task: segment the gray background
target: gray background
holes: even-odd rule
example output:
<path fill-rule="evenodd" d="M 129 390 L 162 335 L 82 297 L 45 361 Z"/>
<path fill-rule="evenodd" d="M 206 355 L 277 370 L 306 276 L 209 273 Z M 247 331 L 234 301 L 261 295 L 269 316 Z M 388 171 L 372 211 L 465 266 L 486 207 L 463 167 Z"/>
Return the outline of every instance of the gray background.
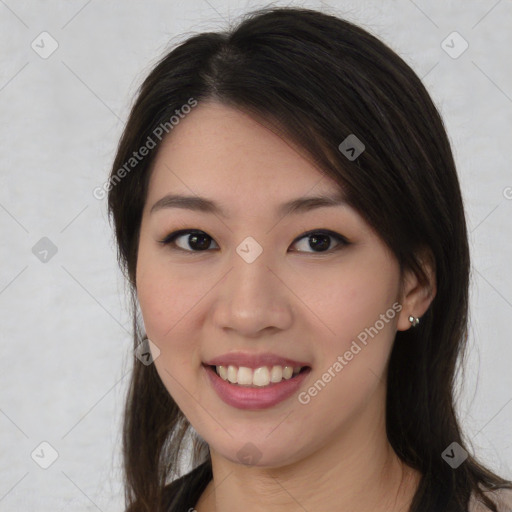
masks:
<path fill-rule="evenodd" d="M 0 334 L 0 510 L 122 511 L 120 471 L 120 418 L 128 377 L 131 346 L 130 326 L 124 284 L 117 266 L 113 238 L 106 214 L 106 201 L 93 198 L 92 190 L 104 183 L 135 91 L 149 70 L 167 48 L 195 32 L 222 29 L 243 12 L 266 4 L 220 0 L 158 1 L 26 1 L 0 0 L 0 300 L 1 321 Z M 288 3 L 323 9 L 358 23 L 385 41 L 406 60 L 423 80 L 443 115 L 453 146 L 467 208 L 473 264 L 470 351 L 458 407 L 463 426 L 478 455 L 502 475 L 512 478 L 512 389 L 510 320 L 512 309 L 512 176 L 509 159 L 512 130 L 512 78 L 509 55 L 512 42 L 512 7 L 510 1 L 345 1 Z M 46 236 L 58 251 L 43 263 L 35 253 Z M 47 470 L 38 465 L 51 462 L 51 447 L 38 445 L 46 440 L 59 456 Z M 464 53 L 453 59 L 464 43 L 457 35 L 442 43 L 455 30 L 470 45 Z M 40 54 L 51 49 L 51 40 L 41 32 L 47 31 L 59 46 L 47 59 Z"/>

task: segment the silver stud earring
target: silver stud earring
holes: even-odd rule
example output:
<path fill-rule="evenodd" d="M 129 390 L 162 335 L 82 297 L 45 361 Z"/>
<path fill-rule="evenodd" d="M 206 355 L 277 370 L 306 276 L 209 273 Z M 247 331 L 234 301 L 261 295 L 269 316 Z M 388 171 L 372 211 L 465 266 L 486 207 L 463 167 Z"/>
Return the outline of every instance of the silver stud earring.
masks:
<path fill-rule="evenodd" d="M 411 315 L 411 316 L 408 317 L 408 319 L 412 325 L 412 327 L 416 327 L 419 324 L 420 320 L 418 317 L 415 317 Z"/>

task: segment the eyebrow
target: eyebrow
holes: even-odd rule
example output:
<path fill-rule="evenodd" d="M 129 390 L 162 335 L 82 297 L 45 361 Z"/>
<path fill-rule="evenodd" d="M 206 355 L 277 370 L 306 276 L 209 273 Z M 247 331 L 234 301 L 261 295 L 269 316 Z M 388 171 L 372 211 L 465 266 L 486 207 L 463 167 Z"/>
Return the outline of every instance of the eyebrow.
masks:
<path fill-rule="evenodd" d="M 227 218 L 227 214 L 215 201 L 199 196 L 191 196 L 175 194 L 170 194 L 161 198 L 151 207 L 150 214 L 163 209 L 172 208 L 178 208 L 214 214 L 222 217 Z M 276 213 L 279 217 L 289 214 L 294 214 L 307 212 L 317 208 L 343 206 L 347 204 L 346 196 L 340 192 L 334 195 L 325 195 L 310 197 L 303 197 L 291 200 L 282 204 L 277 208 Z"/>

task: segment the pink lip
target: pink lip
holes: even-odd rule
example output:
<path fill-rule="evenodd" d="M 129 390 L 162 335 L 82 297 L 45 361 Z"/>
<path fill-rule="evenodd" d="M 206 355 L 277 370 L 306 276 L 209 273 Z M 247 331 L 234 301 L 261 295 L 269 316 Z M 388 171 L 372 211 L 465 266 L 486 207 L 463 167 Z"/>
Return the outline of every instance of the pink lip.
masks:
<path fill-rule="evenodd" d="M 276 365 L 297 367 L 310 366 L 309 363 L 297 361 L 287 358 L 281 357 L 275 354 L 269 353 L 253 354 L 241 352 L 232 352 L 216 357 L 205 362 L 204 364 L 214 366 L 227 366 L 231 365 L 239 367 L 242 366 L 254 369 L 263 366 L 272 366 Z"/>
<path fill-rule="evenodd" d="M 227 404 L 240 409 L 262 409 L 271 407 L 283 401 L 296 392 L 311 371 L 309 368 L 287 380 L 285 379 L 278 383 L 271 384 L 266 387 L 246 387 L 232 384 L 224 380 L 218 375 L 214 369 L 203 364 L 202 366 L 205 371 L 212 386 L 220 398 Z"/>

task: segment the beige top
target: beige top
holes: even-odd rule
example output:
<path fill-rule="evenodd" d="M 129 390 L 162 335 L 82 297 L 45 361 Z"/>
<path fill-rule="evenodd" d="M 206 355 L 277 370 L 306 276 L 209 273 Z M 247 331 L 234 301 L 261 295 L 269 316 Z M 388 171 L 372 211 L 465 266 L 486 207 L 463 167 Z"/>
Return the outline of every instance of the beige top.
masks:
<path fill-rule="evenodd" d="M 498 512 L 512 512 L 512 489 L 498 489 L 494 491 L 486 491 L 486 495 L 493 501 L 497 504 Z M 489 512 L 489 509 L 482 503 L 473 496 L 470 501 L 469 512 Z"/>

